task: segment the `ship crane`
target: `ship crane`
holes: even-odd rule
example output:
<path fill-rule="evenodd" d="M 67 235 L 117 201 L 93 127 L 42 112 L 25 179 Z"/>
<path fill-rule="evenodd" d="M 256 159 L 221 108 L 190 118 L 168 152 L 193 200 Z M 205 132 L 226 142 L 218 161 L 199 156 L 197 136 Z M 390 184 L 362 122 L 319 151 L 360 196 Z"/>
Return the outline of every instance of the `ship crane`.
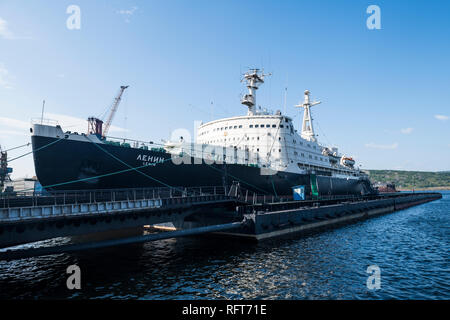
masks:
<path fill-rule="evenodd" d="M 129 86 L 121 86 L 119 91 L 115 98 L 114 99 L 109 116 L 105 124 L 104 130 L 103 127 L 103 121 L 97 118 L 93 117 L 88 118 L 89 125 L 88 129 L 88 133 L 95 134 L 96 134 L 102 137 L 106 137 L 107 134 L 111 125 L 113 119 L 120 103 L 122 96 L 124 92 Z"/>

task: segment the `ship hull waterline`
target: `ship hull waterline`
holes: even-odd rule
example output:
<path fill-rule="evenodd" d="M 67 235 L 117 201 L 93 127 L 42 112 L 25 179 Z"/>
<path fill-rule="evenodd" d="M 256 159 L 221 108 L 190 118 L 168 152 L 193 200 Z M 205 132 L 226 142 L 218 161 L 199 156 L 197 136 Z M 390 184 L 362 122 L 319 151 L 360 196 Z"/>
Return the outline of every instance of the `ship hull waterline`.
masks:
<path fill-rule="evenodd" d="M 58 190 L 112 189 L 165 187 L 169 186 L 176 187 L 230 186 L 235 182 L 239 182 L 242 187 L 249 190 L 260 194 L 281 195 L 292 195 L 292 186 L 305 185 L 305 194 L 309 195 L 311 191 L 311 179 L 310 174 L 301 174 L 279 171 L 272 175 L 261 175 L 261 168 L 238 164 L 207 164 L 199 159 L 190 158 L 190 164 L 175 164 L 171 159 L 171 154 L 164 151 L 149 150 L 105 144 L 100 144 L 66 139 L 56 142 L 57 138 L 38 136 L 34 135 L 32 139 L 33 155 L 36 175 L 40 183 L 47 191 Z M 319 195 L 358 195 L 370 192 L 370 182 L 365 179 L 356 179 L 340 178 L 316 174 Z M 151 159 L 150 162 L 143 159 Z M 135 170 L 130 168 L 140 168 Z"/>

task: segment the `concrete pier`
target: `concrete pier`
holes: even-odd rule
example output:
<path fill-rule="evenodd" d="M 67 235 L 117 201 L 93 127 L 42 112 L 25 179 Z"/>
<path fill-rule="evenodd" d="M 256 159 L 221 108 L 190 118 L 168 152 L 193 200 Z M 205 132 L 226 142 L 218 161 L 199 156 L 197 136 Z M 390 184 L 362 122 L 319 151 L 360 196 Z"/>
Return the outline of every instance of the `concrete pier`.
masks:
<path fill-rule="evenodd" d="M 210 233 L 243 238 L 257 241 L 297 233 L 307 232 L 337 226 L 404 209 L 442 198 L 441 193 L 400 193 L 384 195 L 338 198 L 319 199 L 304 201 L 285 201 L 254 204 L 253 199 L 249 204 L 238 197 L 227 194 L 203 194 L 198 195 L 172 196 L 166 198 L 118 200 L 114 197 L 108 201 L 47 205 L 27 207 L 8 207 L 0 209 L 0 248 L 10 247 L 19 244 L 63 236 L 71 236 L 171 222 L 177 230 L 156 235 L 135 237 L 96 243 L 77 244 L 65 247 L 34 250 L 22 250 L 18 252 L 0 253 L 0 259 L 27 256 L 51 254 L 57 252 L 68 252 L 124 244 L 159 240 L 168 238 Z"/>
<path fill-rule="evenodd" d="M 441 193 L 422 193 L 420 194 L 399 194 L 398 196 L 385 199 L 379 199 L 363 201 L 349 202 L 345 202 L 337 204 L 285 210 L 273 211 L 267 211 L 261 210 L 245 215 L 248 220 L 252 220 L 253 224 L 248 224 L 242 228 L 229 233 L 222 234 L 239 237 L 243 237 L 255 240 L 261 240 L 296 233 L 307 232 L 319 229 L 346 224 L 393 212 L 442 198 Z M 263 205 L 260 209 L 264 209 Z"/>
<path fill-rule="evenodd" d="M 6 247 L 58 237 L 71 236 L 138 227 L 149 224 L 154 224 L 181 220 L 197 212 L 211 208 L 221 208 L 225 211 L 235 207 L 236 203 L 235 199 L 223 193 L 219 195 L 215 192 L 208 193 L 202 192 L 183 194 L 175 194 L 171 192 L 164 195 L 151 192 L 142 193 L 130 192 L 134 196 L 123 198 L 123 191 L 114 191 L 108 194 L 107 198 L 96 195 L 87 197 L 80 204 L 80 198 L 69 197 L 64 194 L 64 201 L 57 201 L 51 197 L 52 202 L 45 196 L 32 201 L 32 205 L 22 206 L 17 205 L 18 199 L 8 199 L 7 205 L 0 207 L 0 248 Z"/>

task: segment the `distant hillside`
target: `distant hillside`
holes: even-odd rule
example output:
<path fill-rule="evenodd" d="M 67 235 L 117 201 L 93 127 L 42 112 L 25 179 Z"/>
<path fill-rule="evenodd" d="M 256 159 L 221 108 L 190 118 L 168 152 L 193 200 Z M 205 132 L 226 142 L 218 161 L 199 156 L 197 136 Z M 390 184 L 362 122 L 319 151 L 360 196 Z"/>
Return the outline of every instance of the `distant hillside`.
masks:
<path fill-rule="evenodd" d="M 450 189 L 450 171 L 440 172 L 405 171 L 389 170 L 366 170 L 369 171 L 370 179 L 374 184 L 379 183 L 383 184 L 390 183 L 394 183 L 397 189 L 413 189 L 447 187 Z"/>

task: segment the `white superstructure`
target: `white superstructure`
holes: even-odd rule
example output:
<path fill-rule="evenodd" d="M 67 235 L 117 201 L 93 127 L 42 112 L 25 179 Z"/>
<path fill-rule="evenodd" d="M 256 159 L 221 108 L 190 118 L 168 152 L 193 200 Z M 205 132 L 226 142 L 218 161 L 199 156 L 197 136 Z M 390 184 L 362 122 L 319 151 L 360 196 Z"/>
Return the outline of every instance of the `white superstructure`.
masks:
<path fill-rule="evenodd" d="M 196 143 L 204 150 L 206 146 L 217 146 L 229 149 L 239 150 L 239 154 L 245 154 L 244 162 L 250 158 L 257 166 L 269 168 L 278 171 L 285 171 L 295 173 L 322 171 L 330 172 L 334 176 L 344 176 L 350 178 L 357 178 L 362 174 L 359 170 L 354 168 L 354 160 L 346 157 L 343 161 L 343 156 L 338 154 L 337 148 L 328 148 L 319 144 L 315 136 L 310 109 L 321 102 L 310 102 L 310 93 L 307 89 L 304 93 L 304 101 L 296 107 L 304 108 L 303 122 L 301 134 L 297 133 L 291 118 L 282 114 L 278 111 L 272 114 L 267 111 L 256 108 L 256 91 L 259 85 L 264 82 L 264 74 L 257 69 L 253 69 L 244 75 L 244 79 L 247 83 L 248 93 L 243 96 L 241 103 L 249 108 L 246 116 L 239 116 L 215 120 L 201 125 L 198 130 Z"/>

